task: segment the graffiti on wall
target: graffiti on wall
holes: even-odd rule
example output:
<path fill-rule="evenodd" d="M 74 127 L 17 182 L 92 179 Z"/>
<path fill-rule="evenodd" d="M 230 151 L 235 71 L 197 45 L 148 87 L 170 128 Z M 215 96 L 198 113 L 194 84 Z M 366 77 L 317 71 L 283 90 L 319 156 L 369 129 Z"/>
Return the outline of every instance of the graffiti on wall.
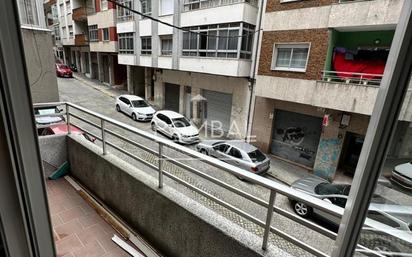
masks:
<path fill-rule="evenodd" d="M 319 143 L 319 148 L 316 165 L 314 168 L 314 174 L 329 180 L 332 180 L 337 167 L 341 150 L 342 139 L 336 138 L 332 138 L 330 139 L 321 139 Z"/>

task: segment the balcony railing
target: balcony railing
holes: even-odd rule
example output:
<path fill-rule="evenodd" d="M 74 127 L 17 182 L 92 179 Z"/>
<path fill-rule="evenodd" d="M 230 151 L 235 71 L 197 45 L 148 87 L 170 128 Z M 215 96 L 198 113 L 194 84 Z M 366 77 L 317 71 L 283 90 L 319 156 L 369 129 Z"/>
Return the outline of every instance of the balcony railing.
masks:
<path fill-rule="evenodd" d="M 85 7 L 80 7 L 73 9 L 72 14 L 72 18 L 75 22 L 76 21 L 82 22 L 87 20 L 87 11 Z"/>
<path fill-rule="evenodd" d="M 207 0 L 205 1 L 201 0 L 197 1 L 189 0 L 185 0 L 184 7 L 184 11 L 190 11 L 200 9 L 212 8 L 215 7 L 227 5 L 239 3 L 248 3 L 254 6 L 258 6 L 258 0 Z"/>
<path fill-rule="evenodd" d="M 81 46 L 88 45 L 89 42 L 88 39 L 87 35 L 83 34 L 78 34 L 80 35 L 75 35 L 75 42 L 74 42 L 76 46 Z"/>
<path fill-rule="evenodd" d="M 350 84 L 369 85 L 375 86 L 379 86 L 381 82 L 383 75 L 381 74 L 358 73 L 348 72 L 326 71 L 322 71 L 322 81 L 330 82 L 334 82 Z"/>
<path fill-rule="evenodd" d="M 343 209 L 337 206 L 294 189 L 280 183 L 246 171 L 160 137 L 92 111 L 72 103 L 59 103 L 35 104 L 34 108 L 47 107 L 65 107 L 61 113 L 56 114 L 36 115 L 36 117 L 66 115 L 66 124 L 73 125 L 101 142 L 102 155 L 106 155 L 109 147 L 157 171 L 158 175 L 158 187 L 163 188 L 165 176 L 231 211 L 249 221 L 263 228 L 262 249 L 267 249 L 269 235 L 272 233 L 294 244 L 315 256 L 327 257 L 327 254 L 287 233 L 272 225 L 273 213 L 278 214 L 334 240 L 336 239 L 337 234 L 311 221 L 302 218 L 280 207 L 275 205 L 275 196 L 279 194 L 303 203 L 340 219 L 343 214 Z M 173 174 L 165 168 L 167 163 L 171 163 L 182 169 L 214 184 L 223 190 L 227 190 L 239 197 L 258 205 L 266 210 L 266 219 L 262 220 L 254 214 L 249 213 L 222 199 L 199 188 L 187 181 Z M 233 186 L 184 162 L 187 158 L 215 167 L 259 186 L 270 193 L 269 202 Z M 387 240 L 401 240 L 411 243 L 412 239 L 408 233 L 391 227 L 366 217 L 365 230 L 387 235 Z M 125 143 L 138 148 L 156 157 L 153 163 L 135 154 L 125 149 Z M 154 149 L 123 135 L 126 133 L 131 133 L 157 144 Z M 356 251 L 370 256 L 384 256 L 377 252 L 369 249 L 358 243 Z M 165 154 L 173 150 L 184 155 L 184 158 L 175 159 Z M 114 142 L 115 137 L 123 142 L 118 146 Z M 70 125 L 67 132 L 71 134 Z M 90 131 L 94 128 L 94 132 Z"/>

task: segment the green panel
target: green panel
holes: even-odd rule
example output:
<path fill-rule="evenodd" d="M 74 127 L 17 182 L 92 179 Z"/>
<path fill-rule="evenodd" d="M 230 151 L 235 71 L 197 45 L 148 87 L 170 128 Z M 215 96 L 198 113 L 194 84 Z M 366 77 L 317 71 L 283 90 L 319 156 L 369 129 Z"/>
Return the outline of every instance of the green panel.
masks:
<path fill-rule="evenodd" d="M 367 47 L 390 47 L 393 39 L 394 34 L 394 30 L 387 31 L 377 31 L 355 32 L 341 32 L 337 33 L 337 40 L 335 46 L 348 48 L 349 49 L 355 49 L 360 46 Z M 380 39 L 380 44 L 375 44 L 375 40 Z"/>
<path fill-rule="evenodd" d="M 332 29 L 330 30 L 329 31 L 329 42 L 328 47 L 325 64 L 324 70 L 328 70 L 327 71 L 332 69 L 332 63 L 333 51 L 334 47 L 336 44 L 338 36 L 338 32 L 336 30 Z"/>

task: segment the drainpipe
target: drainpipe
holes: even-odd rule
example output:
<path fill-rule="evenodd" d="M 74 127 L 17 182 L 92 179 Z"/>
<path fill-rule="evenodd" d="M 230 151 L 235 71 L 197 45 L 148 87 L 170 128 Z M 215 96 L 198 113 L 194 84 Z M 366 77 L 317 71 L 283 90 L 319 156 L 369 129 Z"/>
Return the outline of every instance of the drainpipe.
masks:
<path fill-rule="evenodd" d="M 247 125 L 246 130 L 245 141 L 250 142 L 251 126 L 253 117 L 252 110 L 252 102 L 254 102 L 254 91 L 256 76 L 258 62 L 258 58 L 260 42 L 261 30 L 262 24 L 263 10 L 265 6 L 266 2 L 266 0 L 261 0 L 260 4 L 258 8 L 257 26 L 257 37 L 255 37 L 254 44 L 254 52 L 252 60 L 252 71 L 248 80 L 249 82 L 249 90 L 250 90 L 248 110 L 247 119 Z"/>

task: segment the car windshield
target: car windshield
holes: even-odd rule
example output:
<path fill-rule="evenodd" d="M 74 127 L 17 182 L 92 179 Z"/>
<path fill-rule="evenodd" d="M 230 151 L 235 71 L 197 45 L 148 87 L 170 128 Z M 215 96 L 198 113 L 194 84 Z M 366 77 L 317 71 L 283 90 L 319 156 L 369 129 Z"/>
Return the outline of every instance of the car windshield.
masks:
<path fill-rule="evenodd" d="M 253 151 L 248 153 L 248 154 L 252 161 L 253 162 L 261 162 L 265 160 L 266 158 L 266 157 L 260 150 L 257 150 Z"/>
<path fill-rule="evenodd" d="M 315 187 L 315 193 L 321 195 L 348 195 L 350 190 L 350 185 L 338 184 L 333 184 L 325 182 L 320 184 Z"/>
<path fill-rule="evenodd" d="M 53 114 L 58 113 L 58 110 L 55 108 L 49 108 L 47 109 L 37 109 L 35 112 L 36 114 L 41 115 Z"/>
<path fill-rule="evenodd" d="M 183 127 L 187 127 L 191 125 L 188 119 L 184 117 L 180 117 L 182 118 L 177 118 L 173 119 L 173 124 L 174 122 L 175 127 L 179 128 Z"/>
<path fill-rule="evenodd" d="M 57 66 L 60 68 L 64 69 L 68 69 L 70 68 L 66 65 L 61 64 Z"/>
<path fill-rule="evenodd" d="M 133 107 L 148 107 L 148 104 L 143 100 L 133 100 L 132 102 L 131 100 Z"/>

